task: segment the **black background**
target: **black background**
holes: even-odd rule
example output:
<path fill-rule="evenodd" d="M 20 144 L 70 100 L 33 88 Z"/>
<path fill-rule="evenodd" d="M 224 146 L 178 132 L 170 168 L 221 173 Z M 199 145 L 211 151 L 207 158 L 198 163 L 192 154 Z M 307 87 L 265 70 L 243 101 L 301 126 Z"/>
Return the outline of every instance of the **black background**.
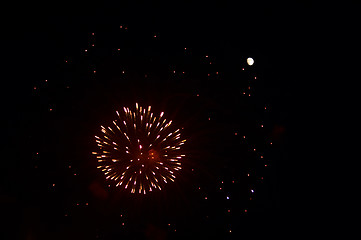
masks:
<path fill-rule="evenodd" d="M 293 205 L 293 196 L 288 193 L 294 170 L 290 165 L 291 157 L 287 154 L 289 129 L 288 114 L 294 106 L 292 97 L 297 87 L 300 60 L 291 57 L 303 51 L 309 40 L 310 18 L 314 17 L 314 6 L 309 3 L 277 4 L 211 2 L 195 4 L 191 2 L 173 3 L 104 3 L 76 5 L 64 2 L 52 5 L 31 3 L 8 7 L 9 13 L 3 20 L 3 57 L 7 63 L 3 72 L 3 117 L 5 124 L 1 202 L 7 225 L 4 239 L 98 239 L 163 239 L 150 236 L 168 236 L 164 239 L 178 239 L 185 237 L 241 239 L 240 237 L 293 236 L 286 230 L 297 226 L 291 215 L 297 215 L 301 208 Z M 155 110 L 164 110 L 185 126 L 185 134 L 193 144 L 189 150 L 194 158 L 189 167 L 199 169 L 200 174 L 186 173 L 179 188 L 182 196 L 175 190 L 149 198 L 124 198 L 111 189 L 106 200 L 92 196 L 88 186 L 95 182 L 105 185 L 101 177 L 87 161 L 87 154 L 92 151 L 92 136 L 97 132 L 100 122 L 112 121 L 114 109 L 126 105 L 131 106 L 136 101 L 154 106 Z M 247 163 L 232 163 L 232 159 L 240 152 L 230 150 L 238 137 L 232 135 L 234 131 L 247 132 L 261 117 L 267 126 L 265 132 L 266 138 L 258 138 L 261 134 L 254 134 L 254 142 L 259 145 L 271 138 L 275 141 L 274 149 L 269 151 L 271 168 L 264 173 L 267 180 L 258 187 L 260 192 L 248 215 L 226 218 L 222 212 L 224 201 L 211 189 L 220 178 L 230 180 L 235 168 L 248 167 Z M 239 89 L 248 86 L 234 80 L 250 76 L 241 74 L 238 70 L 248 56 L 254 56 L 258 80 L 255 84 L 255 100 L 241 100 L 243 112 L 235 113 L 236 102 L 242 99 Z M 211 80 L 200 76 L 210 68 L 203 63 L 205 55 L 214 56 L 214 61 L 224 81 Z M 185 81 L 180 77 L 169 81 L 168 77 L 173 69 L 189 71 Z M 114 80 L 122 76 L 116 69 L 117 64 L 124 66 L 129 81 L 121 82 Z M 251 110 L 265 105 L 271 109 L 266 119 Z M 87 57 L 83 50 L 88 49 L 94 32 L 96 49 Z M 74 202 L 89 202 L 89 209 L 74 210 Z M 240 212 L 247 201 L 242 191 L 238 194 Z M 126 228 L 121 230 L 118 212 L 126 215 Z M 189 189 L 199 184 L 205 187 L 205 193 L 195 193 Z M 178 233 L 174 234 L 164 224 L 168 221 L 176 224 Z M 202 194 L 215 197 L 209 203 L 203 204 Z M 205 215 L 214 216 L 210 222 L 198 220 Z M 115 48 L 121 48 L 122 58 L 111 52 Z M 75 67 L 64 66 L 64 59 L 69 59 Z M 127 32 L 118 32 L 120 24 L 128 27 Z M 189 48 L 192 55 L 184 56 L 183 47 Z M 229 222 L 232 226 L 233 235 L 226 234 Z M 78 172 L 80 180 L 73 180 L 72 171 Z M 248 188 L 247 182 L 238 185 L 241 190 Z M 96 66 L 96 78 L 88 73 Z M 194 96 L 198 93 L 205 98 L 200 101 Z M 210 115 L 215 124 L 205 121 Z M 51 190 L 52 183 L 56 181 L 56 190 Z M 225 161 L 218 164 L 220 155 Z M 49 107 L 56 109 L 49 115 Z M 63 217 L 67 212 L 72 219 Z M 33 91 L 35 85 L 41 93 Z M 159 202 L 166 205 L 157 208 Z M 69 173 L 68 165 L 73 166 Z M 143 78 L 148 73 L 149 79 Z"/>

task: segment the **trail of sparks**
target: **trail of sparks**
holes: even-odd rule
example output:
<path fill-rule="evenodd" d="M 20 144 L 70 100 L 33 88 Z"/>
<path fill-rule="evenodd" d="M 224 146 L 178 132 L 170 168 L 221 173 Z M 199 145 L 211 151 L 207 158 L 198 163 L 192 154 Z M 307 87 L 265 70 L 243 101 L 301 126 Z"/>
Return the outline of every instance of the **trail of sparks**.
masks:
<path fill-rule="evenodd" d="M 159 116 L 155 116 L 151 111 L 151 105 L 147 108 L 143 108 L 136 103 L 134 112 L 128 108 L 124 107 L 122 112 L 116 111 L 117 119 L 112 122 L 112 126 L 105 127 L 101 126 L 102 136 L 95 136 L 96 141 L 99 151 L 93 152 L 98 162 L 98 168 L 103 172 L 107 179 L 114 181 L 117 187 L 122 187 L 125 189 L 130 189 L 131 193 L 145 194 L 156 189 L 161 190 L 164 184 L 175 181 L 176 173 L 183 168 L 181 160 L 186 156 L 182 153 L 181 146 L 187 141 L 181 138 L 180 129 L 173 129 L 172 121 L 168 121 L 164 117 L 164 112 L 161 112 Z"/>

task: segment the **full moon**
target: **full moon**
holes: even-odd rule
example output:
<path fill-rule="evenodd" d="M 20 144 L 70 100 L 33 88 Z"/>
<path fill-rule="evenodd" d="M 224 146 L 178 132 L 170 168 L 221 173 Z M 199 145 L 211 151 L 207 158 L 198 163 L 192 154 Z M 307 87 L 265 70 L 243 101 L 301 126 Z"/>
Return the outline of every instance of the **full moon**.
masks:
<path fill-rule="evenodd" d="M 248 65 L 253 65 L 254 61 L 252 58 L 247 58 L 247 61 Z"/>

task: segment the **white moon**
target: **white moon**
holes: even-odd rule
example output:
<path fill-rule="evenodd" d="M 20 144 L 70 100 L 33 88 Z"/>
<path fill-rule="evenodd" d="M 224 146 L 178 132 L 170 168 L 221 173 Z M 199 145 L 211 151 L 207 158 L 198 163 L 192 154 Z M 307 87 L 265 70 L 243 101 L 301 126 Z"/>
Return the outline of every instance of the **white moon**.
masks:
<path fill-rule="evenodd" d="M 253 65 L 254 61 L 252 58 L 247 58 L 247 61 L 248 65 Z"/>

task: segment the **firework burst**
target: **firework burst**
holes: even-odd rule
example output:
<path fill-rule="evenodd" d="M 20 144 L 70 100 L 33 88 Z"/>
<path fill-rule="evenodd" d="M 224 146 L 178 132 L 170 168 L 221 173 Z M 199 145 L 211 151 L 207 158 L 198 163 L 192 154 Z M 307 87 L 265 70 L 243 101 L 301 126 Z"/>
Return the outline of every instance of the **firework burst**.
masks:
<path fill-rule="evenodd" d="M 182 168 L 182 158 L 185 157 L 181 149 L 186 140 L 181 138 L 180 129 L 173 130 L 172 120 L 168 121 L 164 117 L 164 112 L 161 112 L 159 116 L 155 116 L 151 111 L 151 105 L 147 108 L 143 108 L 136 103 L 135 112 L 128 108 L 124 107 L 122 112 L 115 111 L 118 118 L 112 122 L 112 126 L 105 127 L 101 126 L 102 136 L 95 136 L 99 151 L 93 153 L 96 157 L 98 161 L 98 168 L 105 174 L 106 178 L 113 181 L 117 187 L 123 187 L 133 193 L 145 194 L 156 189 L 161 190 L 164 185 L 170 181 L 174 182 L 177 174 Z"/>

